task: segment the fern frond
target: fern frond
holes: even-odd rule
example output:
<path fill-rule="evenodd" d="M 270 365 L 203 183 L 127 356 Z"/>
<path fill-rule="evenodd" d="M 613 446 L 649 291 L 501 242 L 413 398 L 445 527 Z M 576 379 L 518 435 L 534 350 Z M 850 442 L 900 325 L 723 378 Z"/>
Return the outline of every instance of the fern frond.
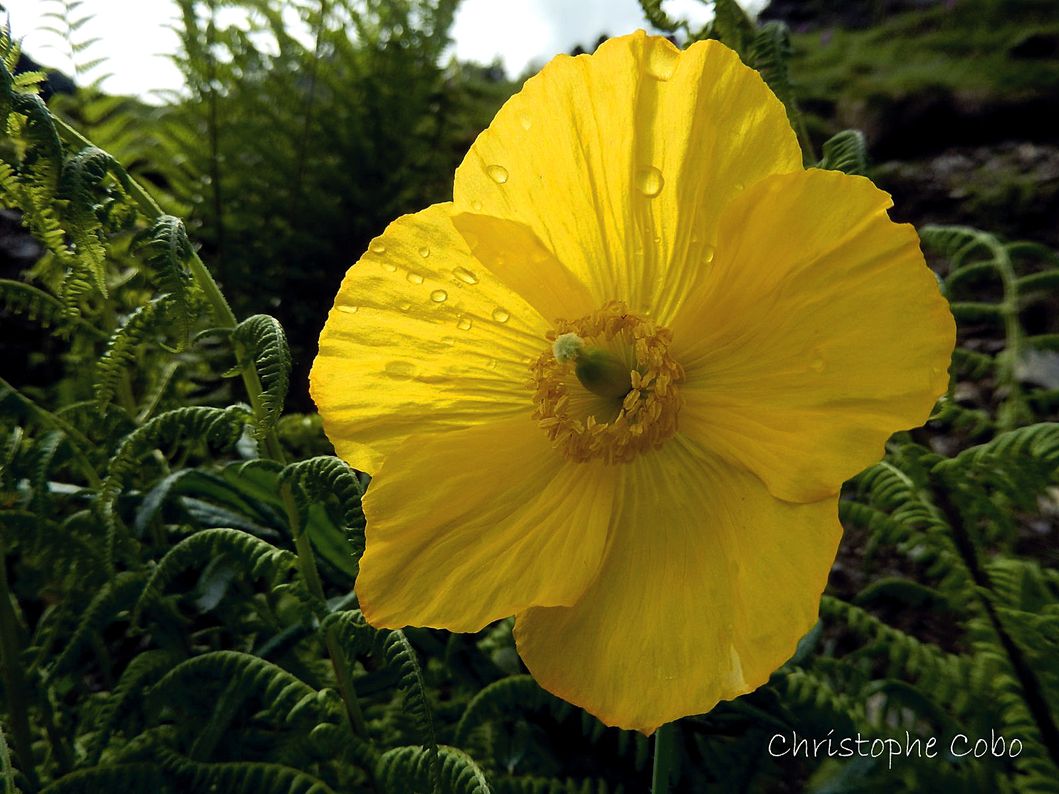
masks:
<path fill-rule="evenodd" d="M 87 269 L 97 293 L 105 297 L 109 294 L 106 282 L 106 256 L 104 227 L 97 214 L 100 203 L 101 186 L 108 173 L 114 173 L 127 183 L 127 178 L 110 155 L 95 147 L 87 147 L 68 158 L 63 165 L 59 188 L 59 197 L 66 202 L 64 217 L 78 261 Z"/>
<path fill-rule="evenodd" d="M 795 99 L 794 87 L 790 79 L 789 66 L 791 55 L 790 33 L 785 23 L 778 21 L 770 21 L 756 30 L 750 40 L 747 55 L 751 66 L 758 71 L 776 96 L 783 104 L 793 127 L 797 125 L 797 119 L 799 112 Z"/>
<path fill-rule="evenodd" d="M 173 319 L 178 326 L 178 339 L 187 339 L 194 310 L 195 284 L 188 266 L 194 251 L 182 220 L 169 215 L 162 215 L 155 220 L 153 224 L 137 236 L 133 244 L 133 251 L 140 253 L 148 266 L 159 291 L 170 296 L 174 303 Z"/>
<path fill-rule="evenodd" d="M 968 660 L 962 657 L 944 653 L 932 645 L 923 643 L 916 638 L 886 624 L 863 609 L 833 597 L 825 595 L 821 602 L 821 615 L 827 619 L 840 620 L 859 634 L 876 642 L 877 648 L 886 654 L 891 673 L 898 670 L 922 683 L 924 689 L 941 701 L 953 701 L 967 695 Z"/>
<path fill-rule="evenodd" d="M 507 677 L 494 682 L 480 690 L 470 702 L 456 727 L 455 738 L 456 743 L 462 745 L 466 743 L 472 731 L 484 723 L 496 718 L 506 715 L 523 713 L 528 710 L 538 710 L 547 709 L 557 714 L 566 710 L 565 704 L 541 688 L 530 675 L 517 675 Z"/>
<path fill-rule="evenodd" d="M 260 398 L 261 404 L 255 411 L 255 435 L 261 441 L 271 431 L 282 411 L 289 384 L 291 365 L 291 356 L 283 328 L 275 318 L 268 315 L 258 314 L 247 318 L 234 329 L 232 337 L 237 349 L 237 358 L 241 361 L 248 359 L 256 369 L 263 388 Z"/>
<path fill-rule="evenodd" d="M 167 773 L 180 782 L 180 791 L 225 792 L 229 794 L 335 794 L 332 788 L 312 775 L 283 765 L 263 762 L 241 762 L 207 763 L 196 762 L 165 747 L 159 747 L 155 751 L 160 763 Z"/>
<path fill-rule="evenodd" d="M 662 0 L 639 0 L 641 8 L 646 18 L 655 29 L 672 34 L 682 27 L 682 24 L 668 15 L 662 6 Z"/>
<path fill-rule="evenodd" d="M 110 337 L 103 355 L 97 363 L 94 388 L 96 401 L 102 410 L 113 398 L 119 383 L 126 370 L 133 362 L 137 348 L 146 341 L 149 334 L 158 332 L 167 320 L 167 311 L 170 300 L 169 295 L 162 295 L 148 303 L 137 308 L 117 330 Z"/>
<path fill-rule="evenodd" d="M 136 470 L 140 458 L 161 444 L 181 437 L 194 442 L 201 440 L 222 448 L 231 448 L 241 435 L 246 416 L 244 409 L 234 406 L 225 409 L 199 406 L 176 408 L 158 415 L 125 437 L 111 460 L 106 477 L 99 491 L 98 503 L 107 531 L 108 557 L 113 565 L 119 527 L 119 520 L 115 510 L 116 501 L 126 481 Z"/>
<path fill-rule="evenodd" d="M 184 571 L 205 564 L 221 555 L 234 562 L 241 564 L 252 578 L 264 578 L 273 585 L 281 575 L 293 569 L 296 564 L 296 555 L 286 550 L 280 549 L 263 540 L 240 530 L 227 528 L 213 528 L 200 531 L 180 541 L 164 555 L 149 577 L 135 606 L 133 623 L 137 622 L 139 615 L 146 606 L 160 597 L 166 586 L 178 575 Z"/>
<path fill-rule="evenodd" d="M 430 778 L 431 754 L 419 747 L 400 747 L 383 753 L 376 764 L 375 779 L 383 788 L 384 794 L 405 794 L 412 791 L 433 791 L 437 794 L 490 794 L 491 790 L 483 772 L 467 754 L 455 748 L 444 746 L 438 748 L 441 787 L 431 787 Z"/>
<path fill-rule="evenodd" d="M 405 693 L 404 702 L 405 709 L 409 712 L 419 729 L 423 743 L 428 755 L 428 765 L 431 779 L 437 788 L 441 781 L 437 739 L 428 695 L 418 657 L 402 631 L 395 630 L 389 632 L 384 642 L 384 650 L 387 666 L 398 671 L 398 686 Z"/>
<path fill-rule="evenodd" d="M 824 169 L 840 171 L 848 174 L 861 175 L 865 173 L 868 163 L 866 142 L 863 134 L 860 130 L 849 129 L 838 133 L 826 141 L 822 146 L 823 155 L 816 167 Z"/>
<path fill-rule="evenodd" d="M 747 59 L 755 34 L 755 25 L 749 16 L 736 0 L 714 0 L 714 19 L 710 26 L 713 36 L 737 52 L 742 58 Z"/>
<path fill-rule="evenodd" d="M 30 465 L 30 475 L 29 480 L 32 488 L 31 509 L 42 515 L 46 512 L 49 497 L 48 488 L 48 474 L 57 451 L 65 438 L 65 434 L 60 430 L 50 430 L 34 443 L 29 453 Z"/>
<path fill-rule="evenodd" d="M 29 284 L 9 279 L 0 279 L 0 305 L 8 312 L 22 316 L 46 328 L 54 328 L 61 334 L 69 333 L 68 317 L 61 302 L 53 296 Z M 101 339 L 105 334 L 90 323 L 77 319 L 76 324 L 77 331 Z"/>
<path fill-rule="evenodd" d="M 88 740 L 86 751 L 88 762 L 93 765 L 98 762 L 119 722 L 130 707 L 142 703 L 143 693 L 165 673 L 173 667 L 173 658 L 170 652 L 162 650 L 149 650 L 139 654 L 130 661 L 104 703 L 95 720 L 96 730 Z"/>
<path fill-rule="evenodd" d="M 160 794 L 171 790 L 166 784 L 161 768 L 155 764 L 140 762 L 109 765 L 77 770 L 65 775 L 41 790 L 40 794 L 97 794 L 104 791 L 120 791 L 124 794 Z"/>
<path fill-rule="evenodd" d="M 364 548 L 364 536 L 365 520 L 361 504 L 364 488 L 352 469 L 340 458 L 329 456 L 319 456 L 293 463 L 284 468 L 279 477 L 280 483 L 290 485 L 300 510 L 307 511 L 315 503 L 321 502 L 330 496 L 336 497 L 342 510 L 342 520 L 349 546 L 349 550 L 354 562 L 358 562 Z"/>
<path fill-rule="evenodd" d="M 235 683 L 245 692 L 257 695 L 262 708 L 281 723 L 289 721 L 292 712 L 297 716 L 296 708 L 308 698 L 316 699 L 316 690 L 296 676 L 272 662 L 249 654 L 236 651 L 212 651 L 183 661 L 167 673 L 152 687 L 148 696 L 152 702 L 178 702 L 191 690 L 200 689 L 203 684 L 223 682 L 226 686 Z"/>
<path fill-rule="evenodd" d="M 94 596 L 78 619 L 77 625 L 57 657 L 48 670 L 45 676 L 46 681 L 65 671 L 76 661 L 82 649 L 91 636 L 97 635 L 121 612 L 132 607 L 143 589 L 143 575 L 137 572 L 122 572 L 112 579 Z"/>
<path fill-rule="evenodd" d="M 2 777 L 4 789 L 4 794 L 22 794 L 16 785 L 15 776 L 15 771 L 11 761 L 10 751 L 4 734 L 3 725 L 0 723 L 0 773 Z"/>

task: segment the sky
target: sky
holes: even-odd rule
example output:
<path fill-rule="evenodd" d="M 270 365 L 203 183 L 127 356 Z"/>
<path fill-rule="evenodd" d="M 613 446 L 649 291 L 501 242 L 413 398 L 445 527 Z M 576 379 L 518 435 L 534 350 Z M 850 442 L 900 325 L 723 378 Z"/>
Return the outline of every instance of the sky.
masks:
<path fill-rule="evenodd" d="M 499 58 L 510 76 L 516 76 L 531 64 L 542 64 L 555 54 L 568 51 L 578 44 L 589 46 L 603 33 L 618 36 L 646 25 L 638 0 L 462 0 L 452 31 L 455 56 L 461 60 L 488 64 Z M 80 8 L 94 17 L 79 32 L 86 38 L 101 38 L 82 58 L 106 57 L 100 72 L 111 74 L 102 85 L 109 93 L 137 95 L 149 99 L 153 91 L 179 89 L 181 76 L 166 54 L 176 51 L 176 35 L 168 26 L 177 18 L 173 0 L 85 0 Z M 48 66 L 71 73 L 69 56 L 62 40 L 40 28 L 50 24 L 43 14 L 63 5 L 56 0 L 2 0 L 7 9 L 14 37 L 22 39 L 25 53 Z M 699 26 L 710 17 L 709 7 L 701 0 L 666 0 L 663 7 L 672 16 L 687 18 Z"/>

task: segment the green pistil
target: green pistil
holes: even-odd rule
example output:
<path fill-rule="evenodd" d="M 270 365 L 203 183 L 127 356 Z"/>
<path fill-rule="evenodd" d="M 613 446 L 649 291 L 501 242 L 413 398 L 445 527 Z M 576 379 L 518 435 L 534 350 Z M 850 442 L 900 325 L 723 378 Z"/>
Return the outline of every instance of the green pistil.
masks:
<path fill-rule="evenodd" d="M 553 346 L 553 352 L 557 361 L 562 362 L 575 361 L 575 373 L 583 386 L 592 393 L 608 398 L 622 400 L 631 389 L 631 379 L 629 367 L 604 349 L 586 347 L 583 340 L 575 333 L 567 333 L 558 337 Z"/>

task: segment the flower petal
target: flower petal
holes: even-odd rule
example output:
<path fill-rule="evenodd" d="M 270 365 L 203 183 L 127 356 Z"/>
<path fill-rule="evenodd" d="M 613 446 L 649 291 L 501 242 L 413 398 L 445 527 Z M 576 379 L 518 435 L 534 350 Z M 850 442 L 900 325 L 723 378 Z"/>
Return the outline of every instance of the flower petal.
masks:
<path fill-rule="evenodd" d="M 815 624 L 820 597 L 841 535 L 835 497 L 811 504 L 796 505 L 775 499 L 755 476 L 703 451 L 679 435 L 659 450 L 629 463 L 623 504 L 599 577 L 572 608 L 533 608 L 516 616 L 515 632 L 519 653 L 535 678 L 549 691 L 588 710 L 608 724 L 649 733 L 664 723 L 712 708 L 721 699 L 731 699 L 758 687 L 793 654 L 798 640 Z"/>
<path fill-rule="evenodd" d="M 528 388 L 529 364 L 549 347 L 544 335 L 550 326 L 525 300 L 490 274 L 472 255 L 451 221 L 451 204 L 442 204 L 399 219 L 389 226 L 345 277 L 320 338 L 320 349 L 310 376 L 311 393 L 338 454 L 356 468 L 374 473 L 387 453 L 412 434 L 424 434 L 483 424 L 532 412 L 532 391 Z"/>
<path fill-rule="evenodd" d="M 680 428 L 709 449 L 754 471 L 777 497 L 793 501 L 814 501 L 839 490 L 841 483 L 881 457 L 885 441 L 893 432 L 921 425 L 948 384 L 947 370 L 955 338 L 954 321 L 933 274 L 926 266 L 913 227 L 889 221 L 890 197 L 862 178 L 816 169 L 764 179 L 731 204 L 722 220 L 713 272 L 701 290 L 690 298 L 673 324 L 673 354 L 686 370 Z"/>
<path fill-rule="evenodd" d="M 367 543 L 355 589 L 368 622 L 380 627 L 429 626 L 459 631 L 477 631 L 489 622 L 534 605 L 564 605 L 574 603 L 597 573 L 605 546 L 618 477 L 602 464 L 565 463 L 536 424 L 527 417 L 438 436 L 414 436 L 391 454 L 364 496 Z"/>
<path fill-rule="evenodd" d="M 463 236 L 473 255 L 506 285 L 514 290 L 548 320 L 573 319 L 589 314 L 598 307 L 585 285 L 560 263 L 525 224 L 484 215 L 463 213 L 453 216 L 453 223 Z"/>
<path fill-rule="evenodd" d="M 503 106 L 489 127 L 478 138 L 455 175 L 454 202 L 459 209 L 525 223 L 568 270 L 589 287 L 597 307 L 610 300 L 623 299 L 636 311 L 650 310 L 664 324 L 704 269 L 706 249 L 713 245 L 721 209 L 742 188 L 767 175 L 801 169 L 801 153 L 782 106 L 756 73 L 741 63 L 736 54 L 717 42 L 699 42 L 682 52 L 663 38 L 646 36 L 642 31 L 603 43 L 593 56 L 557 56 Z"/>

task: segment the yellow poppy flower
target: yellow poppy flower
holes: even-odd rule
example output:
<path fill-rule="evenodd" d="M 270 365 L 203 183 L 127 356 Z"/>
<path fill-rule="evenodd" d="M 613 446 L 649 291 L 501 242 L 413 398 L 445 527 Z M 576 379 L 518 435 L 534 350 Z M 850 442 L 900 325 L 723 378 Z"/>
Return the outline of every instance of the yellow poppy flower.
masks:
<path fill-rule="evenodd" d="M 513 614 L 518 651 L 542 686 L 613 725 L 645 731 L 757 688 L 786 660 L 817 617 L 818 604 L 841 534 L 835 503 L 842 482 L 879 458 L 890 433 L 921 424 L 946 386 L 955 325 L 910 227 L 889 221 L 890 198 L 863 178 L 803 167 L 799 147 L 780 102 L 735 53 L 713 41 L 681 50 L 640 32 L 604 43 L 594 55 L 555 58 L 504 105 L 455 173 L 454 200 L 396 220 L 348 272 L 324 328 L 311 378 L 312 393 L 339 456 L 375 476 L 364 500 L 367 534 L 357 591 L 364 614 L 376 627 L 429 626 L 469 632 Z"/>

